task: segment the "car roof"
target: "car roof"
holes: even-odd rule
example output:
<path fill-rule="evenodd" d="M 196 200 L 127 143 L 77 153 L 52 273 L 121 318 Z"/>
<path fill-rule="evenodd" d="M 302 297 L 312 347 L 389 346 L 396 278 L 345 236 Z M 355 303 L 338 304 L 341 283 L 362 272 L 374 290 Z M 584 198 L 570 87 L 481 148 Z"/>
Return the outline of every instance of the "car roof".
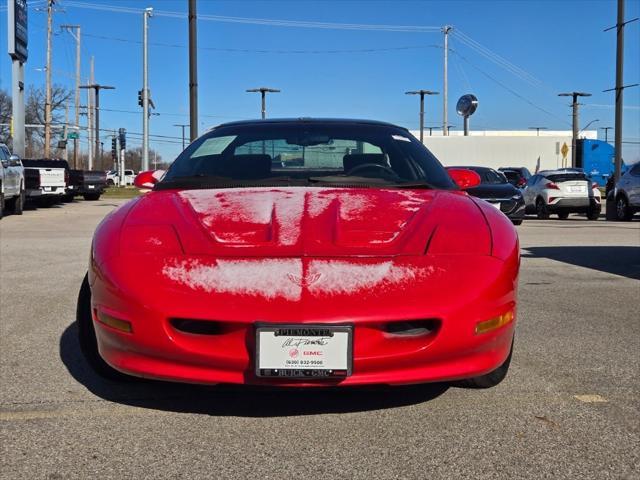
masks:
<path fill-rule="evenodd" d="M 269 124 L 297 124 L 306 125 L 310 124 L 321 125 L 361 125 L 384 126 L 397 128 L 408 131 L 406 128 L 402 127 L 386 122 L 374 120 L 339 118 L 320 118 L 300 117 L 298 118 L 285 118 L 263 119 L 253 119 L 228 122 L 220 124 L 212 128 L 218 128 L 232 126 L 262 125 Z"/>

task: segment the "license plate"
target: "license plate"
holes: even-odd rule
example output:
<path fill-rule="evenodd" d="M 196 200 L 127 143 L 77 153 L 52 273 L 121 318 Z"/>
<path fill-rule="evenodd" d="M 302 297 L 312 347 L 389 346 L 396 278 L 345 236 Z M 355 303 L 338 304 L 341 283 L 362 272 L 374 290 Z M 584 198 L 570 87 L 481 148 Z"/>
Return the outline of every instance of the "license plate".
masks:
<path fill-rule="evenodd" d="M 89 190 L 90 189 L 94 189 L 96 187 L 93 185 L 88 185 Z"/>
<path fill-rule="evenodd" d="M 500 210 L 501 204 L 502 203 L 491 203 L 491 205 L 498 209 L 499 210 Z"/>
<path fill-rule="evenodd" d="M 585 192 L 585 187 L 583 186 L 570 186 L 569 189 L 570 192 L 575 193 L 581 193 Z"/>
<path fill-rule="evenodd" d="M 351 375 L 352 363 L 352 326 L 290 325 L 263 325 L 256 327 L 256 375 L 262 377 L 309 378 L 325 378 L 346 377 Z"/>

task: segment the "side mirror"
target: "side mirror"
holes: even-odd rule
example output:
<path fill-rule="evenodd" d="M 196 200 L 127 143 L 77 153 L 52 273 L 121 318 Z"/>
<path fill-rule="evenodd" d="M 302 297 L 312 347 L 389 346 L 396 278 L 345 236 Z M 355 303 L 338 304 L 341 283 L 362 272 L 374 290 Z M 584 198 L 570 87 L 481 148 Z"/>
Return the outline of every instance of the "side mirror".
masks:
<path fill-rule="evenodd" d="M 152 189 L 157 182 L 161 179 L 164 174 L 164 170 L 150 170 L 141 172 L 135 177 L 134 182 L 134 186 L 141 189 Z"/>
<path fill-rule="evenodd" d="M 475 187 L 481 183 L 481 179 L 479 175 L 474 171 L 469 169 L 457 168 L 451 168 L 447 170 L 450 176 L 460 189 L 464 190 Z"/>
<path fill-rule="evenodd" d="M 21 164 L 20 157 L 16 155 L 11 155 L 9 159 L 9 165 L 12 166 L 21 166 Z"/>

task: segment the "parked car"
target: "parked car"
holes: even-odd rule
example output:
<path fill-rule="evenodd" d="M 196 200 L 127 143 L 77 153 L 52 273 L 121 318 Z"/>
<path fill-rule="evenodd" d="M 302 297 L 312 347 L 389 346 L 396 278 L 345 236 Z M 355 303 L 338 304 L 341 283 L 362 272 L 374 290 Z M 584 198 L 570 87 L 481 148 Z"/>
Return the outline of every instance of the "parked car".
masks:
<path fill-rule="evenodd" d="M 11 155 L 10 151 L 5 144 L 0 144 L 0 218 L 2 218 L 5 208 L 17 215 L 22 215 L 25 199 L 25 190 L 24 169 L 18 156 Z"/>
<path fill-rule="evenodd" d="M 637 164 L 631 165 L 625 173 L 624 172 L 614 188 L 613 196 L 616 207 L 616 217 L 618 220 L 625 221 L 631 220 L 634 214 L 640 211 L 640 161 Z"/>
<path fill-rule="evenodd" d="M 570 213 L 585 213 L 590 220 L 597 220 L 601 211 L 601 194 L 597 184 L 589 180 L 583 171 L 579 169 L 568 168 L 562 169 L 542 171 L 530 178 L 524 192 L 527 213 L 536 213 L 539 219 L 549 218 L 550 214 L 556 214 L 561 219 L 567 219 Z"/>
<path fill-rule="evenodd" d="M 106 181 L 108 186 L 116 186 L 120 185 L 120 180 L 118 172 L 114 170 L 106 171 Z M 136 173 L 131 169 L 124 169 L 123 186 L 133 186 Z"/>
<path fill-rule="evenodd" d="M 68 165 L 65 167 L 66 162 L 58 160 L 42 159 L 22 159 L 25 171 L 25 177 L 26 195 L 27 199 L 31 199 L 41 206 L 50 206 L 57 202 L 63 201 L 67 192 L 68 172 Z"/>
<path fill-rule="evenodd" d="M 506 177 L 502 173 L 487 167 L 472 166 L 470 167 L 449 167 L 446 169 L 455 168 L 466 168 L 475 171 L 480 177 L 481 181 L 480 185 L 466 190 L 469 194 L 482 199 L 488 202 L 508 216 L 514 225 L 518 225 L 522 224 L 525 214 L 525 204 L 521 190 L 508 182 Z"/>
<path fill-rule="evenodd" d="M 506 171 L 506 170 L 518 172 L 522 178 L 524 178 L 527 182 L 532 175 L 530 171 L 525 167 L 501 167 L 497 170 L 502 171 Z"/>
<path fill-rule="evenodd" d="M 519 170 L 502 168 L 498 170 L 506 177 L 508 182 L 517 188 L 522 189 L 526 188 L 527 180 L 522 174 Z"/>
<path fill-rule="evenodd" d="M 67 189 L 67 198 L 73 199 L 73 197 L 81 195 L 86 200 L 98 200 L 106 188 L 107 182 L 107 177 L 105 172 L 101 171 L 78 170 L 73 169 L 69 171 L 69 183 Z"/>
<path fill-rule="evenodd" d="M 78 297 L 77 319 L 80 347 L 89 364 L 101 375 L 116 379 L 131 376 L 195 383 L 225 383 L 301 387 L 460 381 L 476 388 L 497 385 L 508 373 L 515 329 L 519 259 L 517 232 L 509 220 L 493 206 L 462 191 L 479 183 L 478 173 L 465 169 L 446 169 L 407 129 L 378 121 L 294 119 L 237 122 L 221 125 L 205 133 L 181 153 L 162 178 L 147 170 L 136 177 L 137 188 L 153 188 L 147 194 L 120 207 L 102 221 L 94 234 L 88 271 Z M 302 166 L 274 165 L 272 159 L 282 152 L 299 153 Z M 267 153 L 254 153 L 263 144 Z"/>

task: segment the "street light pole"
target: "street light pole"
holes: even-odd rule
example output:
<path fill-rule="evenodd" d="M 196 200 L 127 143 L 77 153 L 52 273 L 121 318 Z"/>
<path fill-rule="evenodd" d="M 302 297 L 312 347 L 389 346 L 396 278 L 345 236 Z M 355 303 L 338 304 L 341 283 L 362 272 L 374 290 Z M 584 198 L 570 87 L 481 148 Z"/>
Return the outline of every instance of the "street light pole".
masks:
<path fill-rule="evenodd" d="M 79 115 L 80 99 L 81 65 L 81 29 L 80 25 L 61 25 L 60 29 L 65 29 L 73 36 L 76 41 L 76 67 L 75 90 L 74 106 L 75 114 L 75 134 L 74 139 L 73 164 L 75 169 L 77 169 L 78 165 L 79 127 Z M 73 32 L 75 29 L 75 35 Z"/>
<path fill-rule="evenodd" d="M 419 117 L 420 125 L 420 142 L 422 143 L 424 139 L 424 99 L 425 95 L 437 95 L 440 93 L 433 91 L 421 89 L 420 90 L 410 91 L 405 92 L 406 95 L 420 95 L 420 119 Z"/>
<path fill-rule="evenodd" d="M 605 136 L 605 142 L 609 143 L 608 142 L 608 130 L 612 130 L 614 128 L 612 127 L 600 127 L 600 130 L 604 130 Z"/>
<path fill-rule="evenodd" d="M 143 13 L 143 89 L 142 93 L 143 107 L 143 140 L 142 163 L 141 167 L 143 171 L 149 170 L 149 99 L 148 76 L 148 19 L 152 16 L 153 8 L 146 8 Z"/>
<path fill-rule="evenodd" d="M 576 168 L 577 164 L 577 143 L 579 132 L 579 113 L 578 109 L 579 105 L 578 100 L 579 97 L 587 97 L 592 95 L 590 93 L 580 92 L 572 91 L 574 92 L 562 93 L 558 94 L 558 96 L 565 96 L 572 97 L 572 164 L 571 167 Z"/>
<path fill-rule="evenodd" d="M 190 124 L 173 124 L 173 126 L 177 127 L 181 127 L 182 133 L 182 148 L 184 151 L 185 147 L 185 128 L 190 126 L 188 125 Z"/>
<path fill-rule="evenodd" d="M 443 135 L 447 136 L 449 135 L 448 120 L 448 36 L 453 27 L 450 26 L 443 26 L 444 40 L 444 67 L 443 71 L 444 75 L 443 82 Z"/>
<path fill-rule="evenodd" d="M 531 130 L 536 130 L 536 136 L 540 136 L 539 135 L 540 130 L 546 130 L 547 128 L 548 127 L 538 126 L 530 126 L 532 127 L 527 127 Z"/>
<path fill-rule="evenodd" d="M 80 86 L 80 88 L 87 89 L 91 89 L 94 91 L 95 105 L 94 104 L 95 110 L 94 120 L 95 122 L 95 129 L 94 140 L 95 144 L 94 149 L 94 158 L 96 159 L 101 158 L 100 154 L 99 117 L 100 112 L 99 95 L 100 90 L 104 89 L 107 90 L 112 90 L 116 87 L 111 86 L 96 84 L 92 84 Z M 89 169 L 91 169 L 93 165 L 89 165 Z"/>
<path fill-rule="evenodd" d="M 253 93 L 260 92 L 261 96 L 261 118 L 264 119 L 266 118 L 266 93 L 278 93 L 282 90 L 266 87 L 258 87 L 260 88 L 247 89 L 246 92 Z"/>

